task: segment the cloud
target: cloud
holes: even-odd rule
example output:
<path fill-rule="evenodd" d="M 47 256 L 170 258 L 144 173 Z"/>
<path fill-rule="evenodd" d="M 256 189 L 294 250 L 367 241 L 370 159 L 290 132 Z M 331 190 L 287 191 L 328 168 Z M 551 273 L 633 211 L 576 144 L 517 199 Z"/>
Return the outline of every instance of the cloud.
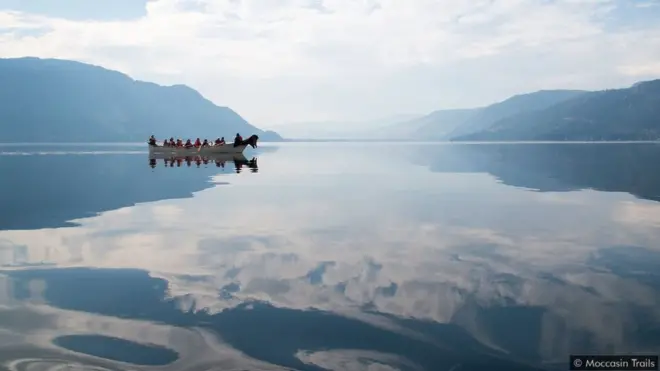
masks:
<path fill-rule="evenodd" d="M 657 61 L 660 57 L 660 26 L 652 22 L 642 22 L 646 13 L 657 12 L 655 7 L 632 7 L 622 0 L 589 1 L 585 0 L 527 1 L 518 0 L 470 1 L 434 0 L 276 0 L 153 0 L 146 3 L 145 16 L 128 20 L 74 20 L 13 11 L 0 11 L 0 56 L 13 57 L 28 55 L 76 59 L 118 69 L 138 78 L 164 83 L 188 83 L 219 103 L 230 105 L 250 119 L 265 123 L 284 120 L 365 118 L 404 112 L 425 112 L 444 107 L 484 104 L 521 91 L 575 85 L 585 88 L 600 88 L 631 84 L 634 80 L 658 74 Z M 42 29 L 37 35 L 16 33 L 17 29 Z"/>
<path fill-rule="evenodd" d="M 647 8 L 660 6 L 660 3 L 657 2 L 657 0 L 651 0 L 647 1 L 639 1 L 635 2 L 634 6 L 638 8 Z"/>

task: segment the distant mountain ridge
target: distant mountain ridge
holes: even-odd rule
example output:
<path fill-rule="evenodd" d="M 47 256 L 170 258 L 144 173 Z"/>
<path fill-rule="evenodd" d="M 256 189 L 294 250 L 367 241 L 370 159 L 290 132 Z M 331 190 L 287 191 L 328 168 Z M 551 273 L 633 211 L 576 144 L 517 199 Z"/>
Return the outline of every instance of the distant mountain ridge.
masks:
<path fill-rule="evenodd" d="M 660 80 L 638 82 L 628 88 L 599 91 L 573 90 L 546 90 L 516 95 L 502 101 L 484 107 L 440 110 L 406 120 L 388 119 L 357 125 L 361 130 L 346 131 L 351 123 L 324 123 L 314 127 L 310 124 L 299 124 L 298 130 L 320 135 L 305 135 L 307 139 L 387 140 L 442 141 L 567 141 L 618 140 L 660 140 Z"/>
<path fill-rule="evenodd" d="M 660 80 L 652 80 L 639 82 L 628 88 L 599 91 L 565 90 L 544 90 L 527 94 L 521 94 L 485 107 L 457 110 L 439 110 L 420 118 L 401 124 L 416 128 L 412 136 L 420 140 L 483 141 L 534 141 L 545 140 L 549 141 L 634 140 L 660 140 Z"/>
<path fill-rule="evenodd" d="M 426 140 L 444 140 L 462 125 L 480 114 L 483 108 L 477 108 L 473 109 L 464 109 L 438 110 L 433 112 L 410 123 L 415 129 L 411 136 Z"/>
<path fill-rule="evenodd" d="M 363 136 L 390 137 L 395 133 L 399 134 L 399 124 L 413 120 L 422 115 L 405 114 L 401 114 L 374 120 L 352 121 L 318 121 L 298 122 L 273 125 L 272 128 L 288 139 L 313 139 L 322 140 L 358 138 Z M 409 130 L 409 126 L 403 128 L 404 132 Z"/>
<path fill-rule="evenodd" d="M 533 93 L 516 95 L 501 102 L 490 105 L 480 109 L 465 121 L 456 127 L 449 135 L 453 137 L 474 133 L 488 128 L 498 121 L 509 117 L 534 111 L 548 108 L 556 104 L 579 96 L 587 92 L 586 91 L 572 90 L 543 90 Z"/>
<path fill-rule="evenodd" d="M 582 141 L 605 140 L 660 140 L 660 79 L 637 83 L 628 88 L 589 92 L 540 110 L 536 110 L 503 118 L 483 130 L 462 136 L 455 136 L 454 140 L 489 141 L 506 141 L 565 140 Z"/>
<path fill-rule="evenodd" d="M 228 107 L 217 106 L 194 89 L 184 85 L 163 86 L 153 83 L 134 80 L 125 74 L 97 66 L 72 61 L 53 59 L 29 58 L 0 59 L 0 142 L 45 142 L 144 141 L 148 136 L 153 134 L 160 138 L 173 136 L 186 138 L 227 136 L 232 137 L 238 132 L 245 136 L 256 134 L 263 140 L 282 140 L 277 133 L 256 128 Z"/>
<path fill-rule="evenodd" d="M 245 136 L 256 133 L 263 140 L 284 140 L 277 132 L 256 128 L 230 108 L 216 105 L 195 90 L 185 85 L 161 86 L 153 83 L 137 81 L 122 73 L 83 63 L 56 59 L 22 58 L 0 59 L 0 142 L 95 142 L 140 141 L 153 134 L 160 138 L 173 136 L 185 138 L 231 136 L 238 132 Z M 379 120 L 352 122 L 303 123 L 274 127 L 289 133 L 291 138 L 317 139 L 425 140 L 458 141 L 619 140 L 660 140 L 660 79 L 639 82 L 627 88 L 598 91 L 568 90 L 545 90 L 517 95 L 489 106 L 463 109 L 438 110 L 426 115 L 399 115 Z"/>

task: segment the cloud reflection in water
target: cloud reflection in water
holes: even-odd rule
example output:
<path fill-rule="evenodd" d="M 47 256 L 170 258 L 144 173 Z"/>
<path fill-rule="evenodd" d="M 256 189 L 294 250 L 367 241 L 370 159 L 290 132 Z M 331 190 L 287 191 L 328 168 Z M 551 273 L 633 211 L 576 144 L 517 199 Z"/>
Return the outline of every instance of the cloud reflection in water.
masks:
<path fill-rule="evenodd" d="M 529 192 L 499 183 L 484 175 L 433 172 L 409 167 L 399 158 L 388 158 L 386 165 L 378 151 L 352 148 L 317 168 L 323 149 L 303 158 L 294 148 L 260 159 L 260 176 L 232 178 L 232 187 L 215 187 L 196 193 L 194 198 L 151 202 L 78 220 L 79 228 L 0 231 L 0 256 L 9 276 L 39 266 L 55 266 L 60 273 L 74 267 L 142 270 L 164 285 L 162 294 L 183 314 L 198 313 L 197 321 L 214 323 L 206 327 L 225 329 L 216 337 L 188 326 L 204 326 L 197 322 L 155 324 L 166 319 L 118 319 L 116 313 L 100 308 L 98 314 L 84 313 L 89 307 L 61 309 L 50 300 L 28 305 L 31 310 L 59 318 L 85 318 L 84 330 L 94 321 L 109 321 L 113 324 L 80 331 L 74 326 L 39 325 L 33 337 L 20 342 L 53 349 L 52 339 L 65 333 L 98 334 L 143 343 L 159 344 L 184 355 L 219 347 L 246 362 L 251 357 L 302 369 L 307 365 L 339 369 L 353 368 L 360 357 L 370 359 L 373 367 L 410 369 L 425 368 L 413 350 L 397 352 L 385 345 L 346 348 L 332 341 L 333 327 L 345 323 L 333 316 L 354 320 L 442 350 L 449 370 L 467 351 L 535 363 L 563 363 L 568 353 L 658 352 L 658 336 L 640 336 L 640 332 L 660 333 L 660 292 L 649 265 L 636 275 L 611 260 L 639 265 L 632 255 L 645 253 L 645 260 L 659 259 L 657 223 L 660 205 L 624 194 L 581 191 L 566 193 Z M 316 349 L 298 348 L 285 355 L 254 348 L 236 333 L 251 330 L 261 341 L 278 339 L 266 329 L 250 329 L 250 325 L 272 327 L 281 336 L 297 337 Z M 183 342 L 172 345 L 154 340 L 160 336 L 133 335 L 141 325 L 148 331 L 178 331 Z M 355 323 L 345 330 L 345 343 L 351 338 L 370 338 L 369 331 L 357 332 Z M 347 163 L 370 163 L 358 173 L 342 172 Z M 225 341 L 248 356 L 242 356 L 224 345 L 200 345 L 211 340 Z M 16 344 L 22 332 L 17 330 L 8 344 Z M 320 333 L 310 334 L 292 330 L 295 326 Z M 232 318 L 246 329 L 224 324 Z M 11 305 L 26 306 L 23 300 Z"/>

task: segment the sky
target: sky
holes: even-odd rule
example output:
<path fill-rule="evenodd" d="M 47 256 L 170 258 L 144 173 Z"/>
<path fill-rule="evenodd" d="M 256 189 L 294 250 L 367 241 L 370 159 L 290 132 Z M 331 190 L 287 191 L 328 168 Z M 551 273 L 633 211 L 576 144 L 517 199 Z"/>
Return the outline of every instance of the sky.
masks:
<path fill-rule="evenodd" d="M 639 80 L 660 79 L 660 0 L 110 0 L 0 0 L 0 57 L 32 56 L 76 60 L 122 71 L 134 78 L 166 85 L 186 83 L 219 105 L 229 106 L 253 124 L 267 128 L 290 122 L 371 120 L 401 114 L 424 114 L 438 109 L 463 108 L 486 105 L 520 93 L 553 88 L 598 89 L 626 87 Z"/>

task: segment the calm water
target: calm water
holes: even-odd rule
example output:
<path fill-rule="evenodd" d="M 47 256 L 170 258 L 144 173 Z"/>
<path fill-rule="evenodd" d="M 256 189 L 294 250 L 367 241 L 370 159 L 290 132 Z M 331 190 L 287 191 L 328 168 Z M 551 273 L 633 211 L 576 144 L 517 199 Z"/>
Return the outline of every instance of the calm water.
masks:
<path fill-rule="evenodd" d="M 0 146 L 0 370 L 48 370 L 75 363 L 91 370 L 508 370 L 566 370 L 569 353 L 660 353 L 660 144 L 537 144 L 487 145 L 298 143 L 264 147 L 246 152 L 245 160 L 219 159 L 207 163 L 150 161 L 142 145 Z"/>

